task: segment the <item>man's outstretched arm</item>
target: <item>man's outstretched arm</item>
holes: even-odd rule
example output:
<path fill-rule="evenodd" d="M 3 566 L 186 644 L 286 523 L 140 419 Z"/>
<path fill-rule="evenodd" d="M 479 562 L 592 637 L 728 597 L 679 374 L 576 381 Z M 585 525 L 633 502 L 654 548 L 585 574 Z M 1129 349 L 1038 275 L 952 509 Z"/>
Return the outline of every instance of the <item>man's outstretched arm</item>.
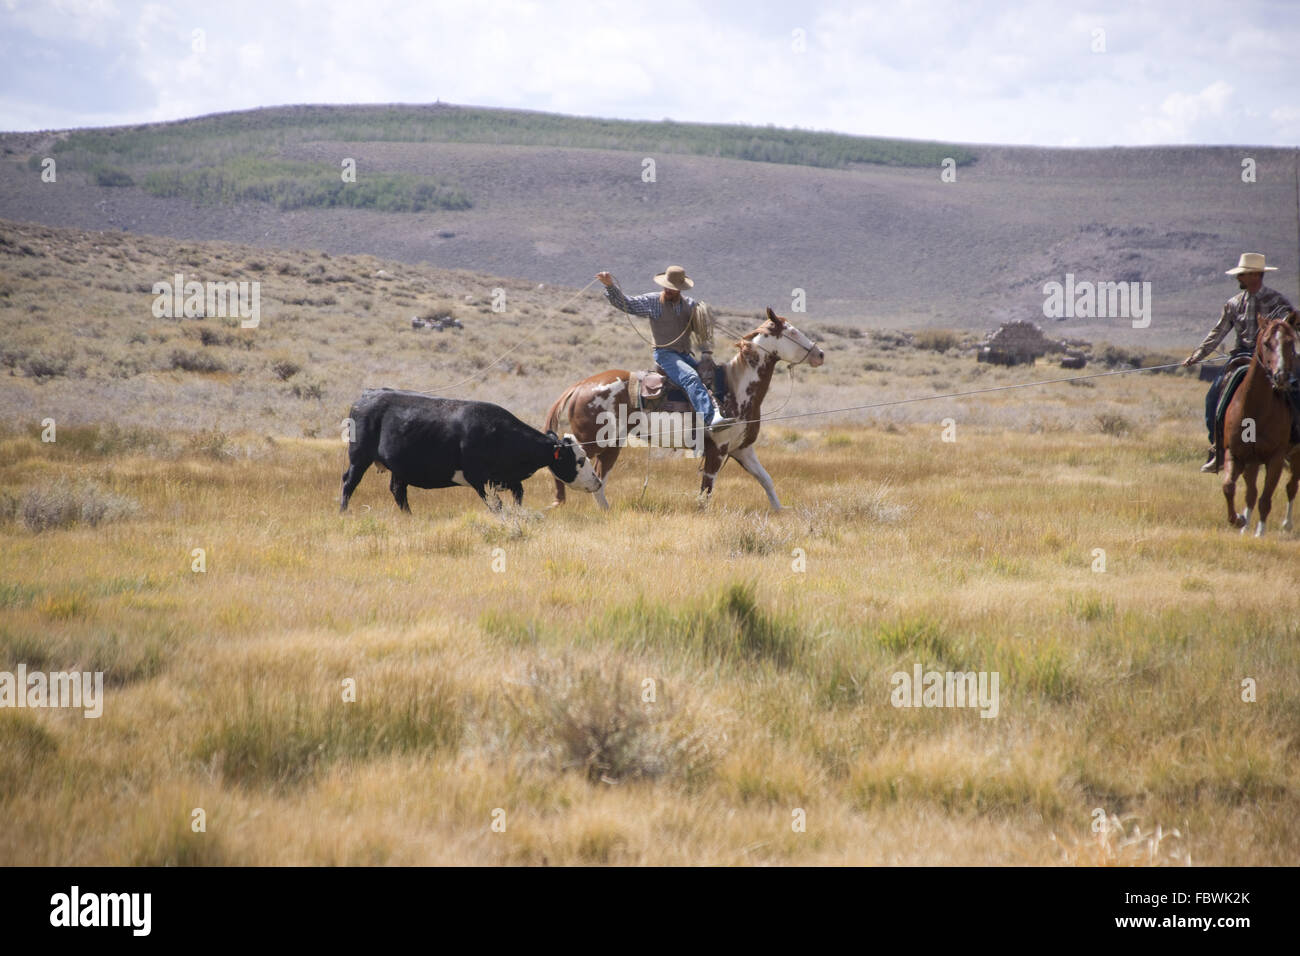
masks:
<path fill-rule="evenodd" d="M 596 277 L 605 287 L 605 294 L 608 301 L 616 308 L 629 314 L 652 317 L 654 313 L 652 304 L 658 297 L 656 293 L 649 293 L 627 298 L 608 272 L 600 272 Z"/>
<path fill-rule="evenodd" d="M 1184 366 L 1189 366 L 1201 361 L 1218 345 L 1232 328 L 1232 313 L 1230 305 L 1225 305 L 1219 321 L 1205 337 L 1202 342 L 1182 364 Z"/>

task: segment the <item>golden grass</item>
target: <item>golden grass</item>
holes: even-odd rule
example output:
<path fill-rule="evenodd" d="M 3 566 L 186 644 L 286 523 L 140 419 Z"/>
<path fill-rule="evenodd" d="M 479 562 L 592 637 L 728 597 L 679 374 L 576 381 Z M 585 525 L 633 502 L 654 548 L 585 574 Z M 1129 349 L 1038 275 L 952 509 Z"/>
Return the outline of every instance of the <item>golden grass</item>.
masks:
<path fill-rule="evenodd" d="M 503 863 L 544 864 L 1294 864 L 1299 857 L 1300 595 L 1288 582 L 1300 542 L 1280 532 L 1259 541 L 1223 530 L 1216 482 L 1195 473 L 1196 428 L 1185 413 L 1129 434 L 963 427 L 955 444 L 939 443 L 937 427 L 768 429 L 759 452 L 788 508 L 770 516 L 758 485 L 732 465 L 723 471 L 711 509 L 697 512 L 695 462 L 659 459 L 641 499 L 642 450 L 628 452 L 609 489 L 614 508 L 604 515 L 583 495 L 560 510 L 496 519 L 468 491 L 412 492 L 413 517 L 397 513 L 381 477 L 367 476 L 344 517 L 335 512 L 345 451 L 335 441 L 228 439 L 248 454 L 213 454 L 182 432 L 106 441 L 93 429 L 51 446 L 23 434 L 3 438 L 3 485 L 17 495 L 60 479 L 93 481 L 140 504 L 134 516 L 34 533 L 15 517 L 0 525 L 0 668 L 103 669 L 108 693 L 102 719 L 49 710 L 0 710 L 0 864 Z M 891 707 L 889 675 L 919 662 L 928 670 L 996 670 L 1001 676 L 1001 713 Z M 1194 382 L 1160 382 L 1159 396 L 1195 408 Z M 550 501 L 545 472 L 526 483 L 527 506 Z M 1242 679 L 1258 681 L 1258 703 L 1241 701 Z M 205 809 L 207 832 L 190 831 L 193 808 Z M 193 548 L 205 549 L 207 572 L 191 572 Z M 1106 550 L 1106 572 L 1092 571 L 1095 548 Z M 1094 833 L 1096 809 L 1118 825 Z M 806 812 L 806 833 L 791 829 L 794 810 Z"/>

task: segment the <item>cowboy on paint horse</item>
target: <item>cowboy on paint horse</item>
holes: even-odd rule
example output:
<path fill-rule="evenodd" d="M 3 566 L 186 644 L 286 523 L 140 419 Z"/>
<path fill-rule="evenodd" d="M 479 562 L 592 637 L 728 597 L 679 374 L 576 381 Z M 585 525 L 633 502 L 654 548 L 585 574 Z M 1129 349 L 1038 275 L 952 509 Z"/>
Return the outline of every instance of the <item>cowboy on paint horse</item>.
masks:
<path fill-rule="evenodd" d="M 1216 420 L 1221 391 L 1228 374 L 1227 368 L 1241 355 L 1248 359 L 1253 355 L 1259 330 L 1270 320 L 1287 316 L 1292 310 L 1290 303 L 1279 293 L 1263 285 L 1263 273 L 1277 269 L 1266 265 L 1265 256 L 1257 253 L 1244 253 L 1240 257 L 1238 265 L 1224 273 L 1236 277 L 1241 291 L 1226 302 L 1218 322 L 1192 354 L 1180 364 L 1186 367 L 1198 363 L 1211 353 L 1232 329 L 1237 334 L 1236 345 L 1224 370 L 1212 383 L 1206 395 L 1205 417 L 1210 443 L 1209 456 L 1200 471 L 1210 473 L 1218 471 L 1221 465 L 1216 456 Z M 1288 394 L 1293 410 L 1291 442 L 1300 445 L 1300 393 L 1294 385 Z"/>
<path fill-rule="evenodd" d="M 626 313 L 650 318 L 653 346 L 653 358 L 669 380 L 683 390 L 696 412 L 711 431 L 734 423 L 734 419 L 724 417 L 703 382 L 701 374 L 712 376 L 715 366 L 712 357 L 712 325 L 701 335 L 697 334 L 701 355 L 699 361 L 693 357 L 691 341 L 696 301 L 681 294 L 695 285 L 681 266 L 673 265 L 653 279 L 664 291 L 626 297 L 609 272 L 599 272 L 597 278 L 605 287 L 606 298 L 616 308 Z"/>

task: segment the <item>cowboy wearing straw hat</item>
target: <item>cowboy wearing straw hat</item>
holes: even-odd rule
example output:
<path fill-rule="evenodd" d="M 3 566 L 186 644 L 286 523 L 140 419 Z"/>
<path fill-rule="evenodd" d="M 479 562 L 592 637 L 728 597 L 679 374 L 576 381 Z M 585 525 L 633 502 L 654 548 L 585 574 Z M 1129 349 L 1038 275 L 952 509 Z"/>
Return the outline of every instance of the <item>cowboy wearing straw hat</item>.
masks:
<path fill-rule="evenodd" d="M 1181 364 L 1185 367 L 1198 363 L 1211 353 L 1232 329 L 1238 334 L 1232 357 L 1253 355 L 1260 326 L 1270 320 L 1287 316 L 1293 310 L 1288 300 L 1278 292 L 1263 285 L 1264 272 L 1276 271 L 1276 267 L 1267 266 L 1264 254 L 1243 252 L 1236 267 L 1225 271 L 1226 275 L 1235 276 L 1242 291 L 1228 300 L 1217 323 L 1191 355 Z M 1216 472 L 1221 465 L 1216 459 L 1215 438 L 1215 421 L 1217 408 L 1226 373 L 1221 373 L 1212 383 L 1206 395 L 1205 416 L 1210 443 L 1209 457 L 1201 468 L 1201 472 Z M 1293 444 L 1300 438 L 1300 396 L 1293 390 L 1288 393 L 1294 410 L 1291 437 Z"/>
<path fill-rule="evenodd" d="M 596 277 L 606 287 L 605 296 L 614 307 L 631 315 L 650 318 L 654 359 L 670 380 L 685 392 L 694 409 L 710 429 L 731 424 L 735 420 L 723 417 L 701 379 L 700 367 L 708 373 L 715 367 L 712 358 L 712 328 L 696 333 L 702 357 L 697 361 L 692 355 L 691 334 L 696 327 L 695 316 L 696 301 L 681 294 L 695 285 L 680 265 L 673 265 L 653 278 L 663 291 L 626 297 L 609 272 L 599 272 Z"/>

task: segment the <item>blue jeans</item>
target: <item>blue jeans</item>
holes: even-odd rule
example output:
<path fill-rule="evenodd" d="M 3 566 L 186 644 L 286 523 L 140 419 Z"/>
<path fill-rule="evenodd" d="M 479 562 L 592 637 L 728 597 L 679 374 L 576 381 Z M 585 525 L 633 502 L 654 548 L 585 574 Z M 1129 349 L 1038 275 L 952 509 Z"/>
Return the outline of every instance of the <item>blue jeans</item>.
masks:
<path fill-rule="evenodd" d="M 690 355 L 670 349 L 654 348 L 653 353 L 654 360 L 664 371 L 669 380 L 684 390 L 697 413 L 707 421 L 713 419 L 714 405 L 697 372 L 698 361 Z"/>
<path fill-rule="evenodd" d="M 1221 374 L 1214 379 L 1207 392 L 1205 407 L 1205 419 L 1207 430 L 1209 434 L 1209 441 L 1211 445 L 1216 445 L 1215 420 L 1220 394 L 1224 383 L 1225 375 Z"/>

